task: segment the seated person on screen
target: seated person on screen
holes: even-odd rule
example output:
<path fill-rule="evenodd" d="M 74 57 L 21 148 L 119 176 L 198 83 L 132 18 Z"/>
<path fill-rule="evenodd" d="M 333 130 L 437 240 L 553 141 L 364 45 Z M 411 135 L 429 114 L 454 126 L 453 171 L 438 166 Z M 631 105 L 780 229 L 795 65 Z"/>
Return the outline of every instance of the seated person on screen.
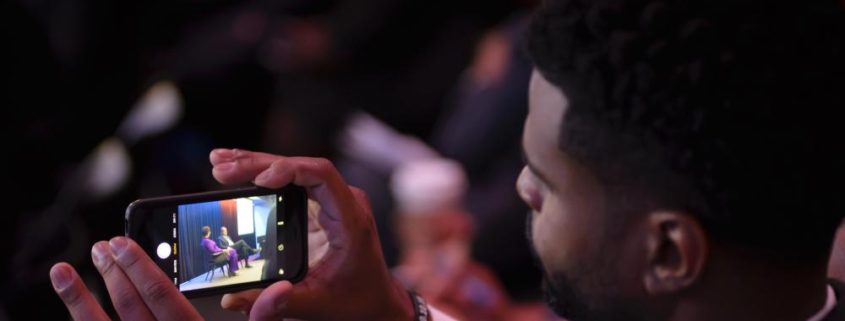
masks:
<path fill-rule="evenodd" d="M 220 230 L 221 234 L 217 239 L 217 244 L 220 248 L 225 249 L 234 249 L 239 257 L 244 259 L 246 268 L 250 268 L 252 267 L 249 263 L 249 255 L 257 253 L 257 249 L 254 249 L 242 240 L 235 242 L 229 237 L 227 229 L 224 225 Z"/>
<path fill-rule="evenodd" d="M 222 255 L 226 255 L 228 259 L 229 263 L 229 271 L 228 273 L 230 277 L 237 276 L 236 272 L 238 269 L 238 256 L 234 249 L 222 249 L 218 247 L 216 243 L 210 240 L 211 230 L 209 226 L 203 226 L 202 229 L 204 237 L 201 241 L 202 246 L 207 250 L 214 256 Z"/>

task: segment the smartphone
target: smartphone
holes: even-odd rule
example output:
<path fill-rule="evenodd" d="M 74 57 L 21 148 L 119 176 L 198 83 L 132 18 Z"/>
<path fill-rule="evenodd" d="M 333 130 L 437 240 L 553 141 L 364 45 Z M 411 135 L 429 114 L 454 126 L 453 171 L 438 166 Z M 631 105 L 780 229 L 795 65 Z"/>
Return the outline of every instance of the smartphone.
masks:
<path fill-rule="evenodd" d="M 175 286 L 187 297 L 196 297 L 266 286 L 279 280 L 300 281 L 307 272 L 307 197 L 303 188 L 291 185 L 280 189 L 269 189 L 258 187 L 248 187 L 229 190 L 161 197 L 137 200 L 127 207 L 125 226 L 127 236 L 137 242 L 172 280 Z"/>

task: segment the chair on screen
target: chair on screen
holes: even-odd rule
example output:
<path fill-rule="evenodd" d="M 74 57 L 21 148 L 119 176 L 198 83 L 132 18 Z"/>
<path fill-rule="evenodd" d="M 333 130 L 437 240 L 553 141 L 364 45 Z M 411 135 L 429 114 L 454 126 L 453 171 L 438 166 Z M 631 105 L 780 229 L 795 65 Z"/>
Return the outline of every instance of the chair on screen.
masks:
<path fill-rule="evenodd" d="M 213 280 L 216 268 L 219 268 L 221 270 L 221 274 L 226 275 L 224 268 L 228 266 L 228 259 L 223 251 L 216 254 L 210 252 L 206 247 L 200 246 L 202 249 L 203 256 L 203 261 L 207 263 L 207 267 L 206 268 L 208 271 L 205 276 L 205 280 L 209 282 Z"/>

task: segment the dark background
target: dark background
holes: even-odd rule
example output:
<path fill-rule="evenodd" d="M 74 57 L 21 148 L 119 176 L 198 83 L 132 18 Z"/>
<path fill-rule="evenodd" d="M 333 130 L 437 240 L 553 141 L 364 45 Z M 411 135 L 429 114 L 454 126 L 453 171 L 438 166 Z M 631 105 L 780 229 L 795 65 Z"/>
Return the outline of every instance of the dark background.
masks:
<path fill-rule="evenodd" d="M 539 277 L 530 260 L 522 231 L 525 211 L 512 187 L 520 169 L 519 140 L 525 109 L 525 91 L 531 68 L 521 51 L 520 39 L 531 1 L 493 0 L 432 1 L 392 0 L 283 1 L 181 0 L 169 1 L 11 0 L 0 3 L 2 30 L 2 141 L 5 148 L 2 175 L 6 233 L 2 233 L 8 254 L 0 268 L 0 319 L 23 320 L 66 319 L 68 314 L 49 284 L 48 272 L 53 263 L 66 260 L 77 268 L 90 288 L 107 302 L 103 284 L 89 260 L 91 244 L 123 233 L 123 215 L 126 205 L 138 198 L 221 189 L 211 176 L 208 154 L 213 147 L 236 147 L 292 155 L 323 156 L 337 162 L 351 183 L 362 187 L 371 195 L 388 263 L 395 264 L 396 246 L 390 231 L 392 202 L 385 173 L 364 162 L 343 156 L 337 137 L 352 112 L 365 111 L 403 134 L 417 137 L 443 155 L 457 160 L 465 166 L 472 186 L 466 202 L 476 221 L 478 237 L 473 255 L 496 271 L 514 300 L 536 300 Z M 181 116 L 175 125 L 137 140 L 117 129 L 149 87 L 162 81 L 173 83 L 181 98 Z M 124 147 L 128 174 L 123 182 L 104 193 L 92 193 L 87 178 L 104 169 L 87 162 L 106 139 Z M 195 301 L 200 306 L 217 307 L 216 297 Z"/>

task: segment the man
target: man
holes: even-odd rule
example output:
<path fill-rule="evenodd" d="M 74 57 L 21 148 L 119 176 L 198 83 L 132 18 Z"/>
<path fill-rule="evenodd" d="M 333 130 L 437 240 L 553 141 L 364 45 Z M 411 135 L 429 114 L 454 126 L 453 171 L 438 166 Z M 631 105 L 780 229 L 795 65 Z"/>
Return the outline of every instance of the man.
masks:
<path fill-rule="evenodd" d="M 229 277 L 237 276 L 238 264 L 238 255 L 233 249 L 221 248 L 211 240 L 211 229 L 208 225 L 201 228 L 203 235 L 201 242 L 201 246 L 211 255 L 212 255 L 216 263 L 228 261 L 229 266 L 228 273 Z"/>
<path fill-rule="evenodd" d="M 235 242 L 228 236 L 228 232 L 227 227 L 223 226 L 220 229 L 220 235 L 217 240 L 217 245 L 221 248 L 226 249 L 231 248 L 235 250 L 239 257 L 244 259 L 246 269 L 252 267 L 249 263 L 249 255 L 257 253 L 257 251 L 251 247 L 242 240 Z"/>
<path fill-rule="evenodd" d="M 531 27 L 529 50 L 536 66 L 529 90 L 530 111 L 525 124 L 523 143 L 527 165 L 518 182 L 518 192 L 531 208 L 530 240 L 546 276 L 545 287 L 551 308 L 569 320 L 845 320 L 845 287 L 825 277 L 833 236 L 844 212 L 842 200 L 843 165 L 837 107 L 845 106 L 845 44 L 845 18 L 836 1 L 688 0 L 684 1 L 564 0 L 545 2 Z M 273 188 L 292 183 L 307 187 L 310 196 L 322 205 L 319 221 L 331 244 L 322 262 L 300 283 L 279 282 L 265 289 L 227 295 L 221 304 L 228 309 L 247 311 L 254 320 L 290 317 L 311 320 L 417 320 L 425 305 L 416 305 L 385 268 L 365 197 L 347 186 L 332 165 L 325 160 L 278 156 L 235 150 L 212 151 L 213 175 L 226 185 L 247 182 Z M 94 255 L 120 315 L 141 309 L 159 318 L 192 316 L 196 313 L 172 286 L 164 287 L 166 279 L 135 244 L 121 237 L 94 245 Z M 54 286 L 76 319 L 103 313 L 70 267 L 60 263 L 51 270 Z"/>
<path fill-rule="evenodd" d="M 538 69 L 532 80 L 530 109 L 523 140 L 528 165 L 519 180 L 519 192 L 533 210 L 532 242 L 545 272 L 551 308 L 571 320 L 842 320 L 842 285 L 827 281 L 825 273 L 833 236 L 842 217 L 841 192 L 830 189 L 843 179 L 838 124 L 830 110 L 843 104 L 843 69 L 843 14 L 835 2 L 681 1 L 673 5 L 658 1 L 599 1 L 589 4 L 573 1 L 547 2 L 532 25 L 529 50 Z"/>

